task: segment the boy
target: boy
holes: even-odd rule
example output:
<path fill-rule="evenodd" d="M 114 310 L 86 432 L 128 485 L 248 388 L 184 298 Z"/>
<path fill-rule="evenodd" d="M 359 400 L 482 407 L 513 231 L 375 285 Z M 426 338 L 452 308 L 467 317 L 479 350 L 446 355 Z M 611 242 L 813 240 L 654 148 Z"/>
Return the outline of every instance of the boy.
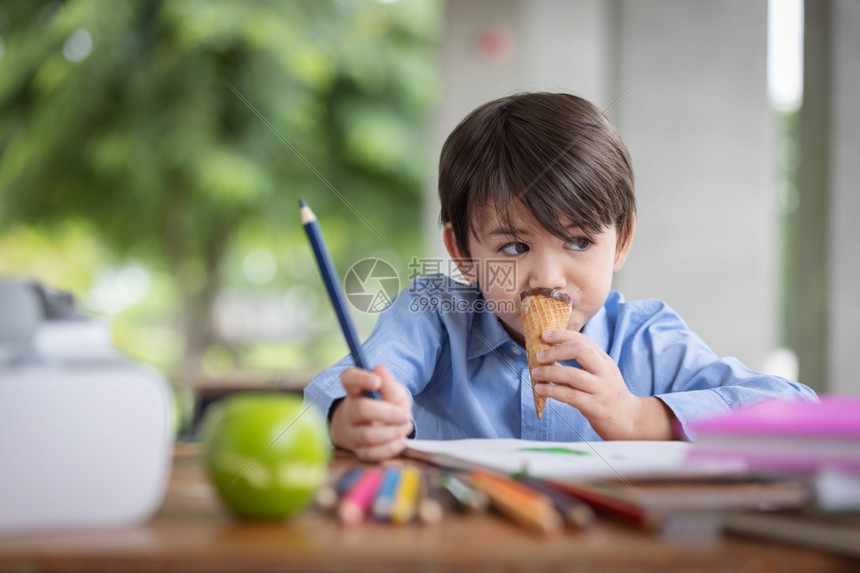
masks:
<path fill-rule="evenodd" d="M 400 454 L 408 437 L 439 439 L 512 437 L 535 440 L 570 441 L 622 439 L 659 440 L 687 437 L 689 422 L 772 397 L 816 399 L 806 385 L 752 372 L 735 359 L 717 357 L 666 304 L 653 300 L 628 302 L 610 289 L 613 274 L 621 269 L 631 248 L 636 224 L 632 166 L 626 147 L 610 122 L 589 102 L 568 94 L 528 93 L 495 100 L 477 108 L 454 129 L 443 146 L 440 159 L 439 190 L 445 247 L 471 286 L 466 287 L 442 275 L 418 276 L 382 314 L 363 350 L 374 371 L 354 369 L 349 356 L 315 378 L 305 390 L 305 400 L 328 413 L 333 443 L 371 462 Z M 520 292 L 538 288 L 557 289 L 572 298 L 572 311 L 566 330 L 544 331 L 542 339 L 552 347 L 537 356 L 541 365 L 528 372 L 520 310 Z M 542 418 L 535 416 L 535 393 L 548 399 Z M 363 397 L 364 390 L 379 390 L 382 401 Z"/>

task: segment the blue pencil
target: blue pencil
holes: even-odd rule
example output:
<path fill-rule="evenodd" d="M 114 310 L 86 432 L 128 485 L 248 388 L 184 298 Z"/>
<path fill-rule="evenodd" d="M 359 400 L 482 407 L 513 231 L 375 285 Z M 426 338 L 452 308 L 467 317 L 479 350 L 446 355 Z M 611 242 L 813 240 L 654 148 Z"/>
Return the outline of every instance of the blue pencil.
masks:
<path fill-rule="evenodd" d="M 304 199 L 299 199 L 301 220 L 312 248 L 327 290 L 356 366 L 366 370 L 371 370 L 361 352 L 358 335 L 347 309 L 347 303 L 342 290 L 339 285 L 338 276 L 330 255 L 326 246 L 316 217 Z M 365 391 L 365 395 L 377 399 L 381 399 L 379 392 L 375 391 Z"/>
<path fill-rule="evenodd" d="M 401 470 L 399 466 L 392 465 L 385 468 L 382 479 L 382 483 L 372 506 L 372 515 L 379 521 L 389 521 L 391 516 L 391 512 L 401 476 Z"/>

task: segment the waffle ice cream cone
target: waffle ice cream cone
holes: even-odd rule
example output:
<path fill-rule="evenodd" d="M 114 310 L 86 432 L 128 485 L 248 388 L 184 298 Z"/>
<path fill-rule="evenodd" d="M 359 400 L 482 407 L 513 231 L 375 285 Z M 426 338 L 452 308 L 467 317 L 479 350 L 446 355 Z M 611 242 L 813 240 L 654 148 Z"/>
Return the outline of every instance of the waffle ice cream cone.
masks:
<path fill-rule="evenodd" d="M 544 288 L 529 290 L 521 293 L 521 306 L 522 320 L 529 371 L 540 365 L 535 357 L 538 352 L 551 346 L 541 339 L 542 332 L 546 330 L 562 330 L 567 328 L 568 323 L 571 312 L 571 301 L 569 296 L 553 289 Z M 541 419 L 545 403 L 544 399 L 534 393 L 537 417 Z M 532 387 L 534 391 L 535 381 L 531 380 Z"/>

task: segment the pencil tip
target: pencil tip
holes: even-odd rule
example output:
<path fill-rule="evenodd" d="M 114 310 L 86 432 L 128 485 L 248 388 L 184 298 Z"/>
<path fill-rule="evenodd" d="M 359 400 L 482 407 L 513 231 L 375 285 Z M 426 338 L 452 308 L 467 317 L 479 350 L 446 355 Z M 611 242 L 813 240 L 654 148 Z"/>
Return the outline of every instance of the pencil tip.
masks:
<path fill-rule="evenodd" d="M 299 203 L 300 207 L 305 207 L 307 206 L 307 202 L 303 198 L 299 198 Z"/>

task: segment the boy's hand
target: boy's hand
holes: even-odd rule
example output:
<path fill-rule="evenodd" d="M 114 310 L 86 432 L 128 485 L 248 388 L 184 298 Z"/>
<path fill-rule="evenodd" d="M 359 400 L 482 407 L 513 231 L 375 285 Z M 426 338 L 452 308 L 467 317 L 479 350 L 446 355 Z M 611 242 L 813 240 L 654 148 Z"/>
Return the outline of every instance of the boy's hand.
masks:
<path fill-rule="evenodd" d="M 674 416 L 666 405 L 655 397 L 637 397 L 629 391 L 616 363 L 591 340 L 580 332 L 565 330 L 546 331 L 542 338 L 553 347 L 538 353 L 537 358 L 544 365 L 531 370 L 532 379 L 536 382 L 535 391 L 545 398 L 553 398 L 571 405 L 581 411 L 597 433 L 605 440 L 664 440 L 673 438 L 672 425 Z M 583 368 L 551 364 L 557 361 L 565 361 L 576 359 Z"/>
<path fill-rule="evenodd" d="M 406 389 L 397 381 L 386 367 L 380 365 L 369 371 L 351 367 L 343 373 L 341 379 L 347 395 L 336 408 L 331 419 L 331 436 L 335 445 L 353 451 L 359 459 L 366 461 L 378 461 L 396 456 L 405 448 L 405 439 L 413 430 L 410 398 Z M 379 390 L 382 399 L 378 400 L 364 396 L 364 390 Z"/>

